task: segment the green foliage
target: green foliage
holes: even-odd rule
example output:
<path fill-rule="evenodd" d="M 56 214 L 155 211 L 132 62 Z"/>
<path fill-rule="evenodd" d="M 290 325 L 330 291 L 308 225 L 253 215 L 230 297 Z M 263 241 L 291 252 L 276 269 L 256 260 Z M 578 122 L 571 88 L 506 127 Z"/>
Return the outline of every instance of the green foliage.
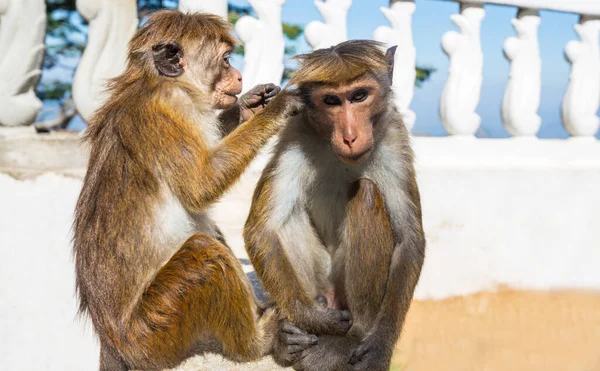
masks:
<path fill-rule="evenodd" d="M 38 86 L 37 93 L 38 97 L 43 100 L 57 100 L 61 101 L 68 97 L 70 94 L 72 86 L 71 82 L 67 82 L 56 80 Z"/>
<path fill-rule="evenodd" d="M 46 0 L 46 6 L 48 14 L 52 13 L 56 10 L 64 10 L 68 11 L 75 10 L 75 6 L 76 0 Z"/>
<path fill-rule="evenodd" d="M 62 57 L 71 58 L 76 58 L 80 56 L 85 46 L 85 42 L 82 36 L 86 31 L 87 27 L 82 19 L 76 11 L 75 0 L 47 0 L 47 37 L 46 35 L 47 50 L 44 61 L 44 69 L 50 69 L 60 65 Z"/>
<path fill-rule="evenodd" d="M 229 11 L 228 14 L 228 21 L 233 25 L 235 25 L 237 22 L 242 16 L 241 14 L 235 12 Z"/>
<path fill-rule="evenodd" d="M 421 87 L 424 82 L 428 80 L 433 73 L 436 72 L 436 69 L 431 67 L 417 67 L 416 70 L 416 75 L 415 86 L 417 87 Z"/>
<path fill-rule="evenodd" d="M 304 32 L 304 30 L 301 26 L 284 23 L 283 23 L 282 27 L 283 29 L 283 33 L 288 39 L 293 40 L 297 40 L 300 35 Z"/>
<path fill-rule="evenodd" d="M 297 54 L 297 49 L 295 45 L 286 45 L 284 51 L 285 56 L 292 56 L 296 54 Z"/>
<path fill-rule="evenodd" d="M 234 54 L 244 55 L 245 54 L 245 50 L 244 45 L 238 44 L 240 45 L 236 45 L 233 51 L 233 55 Z"/>
<path fill-rule="evenodd" d="M 235 25 L 239 19 L 243 16 L 248 15 L 252 15 L 253 11 L 251 7 L 244 7 L 238 6 L 231 4 L 229 4 L 228 9 L 228 21 L 233 25 Z"/>

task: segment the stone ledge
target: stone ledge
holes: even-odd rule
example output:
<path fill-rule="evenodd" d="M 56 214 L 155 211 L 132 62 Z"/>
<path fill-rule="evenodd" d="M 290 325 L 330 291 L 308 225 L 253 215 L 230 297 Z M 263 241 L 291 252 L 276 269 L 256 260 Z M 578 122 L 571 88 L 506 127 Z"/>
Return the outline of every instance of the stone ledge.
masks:
<path fill-rule="evenodd" d="M 81 134 L 76 132 L 54 132 L 46 134 L 38 134 L 33 127 L 19 127 L 15 128 L 0 128 L 0 172 L 8 174 L 18 179 L 34 177 L 46 172 L 51 172 L 69 176 L 82 177 L 85 173 L 88 157 L 86 146 L 81 141 Z"/>

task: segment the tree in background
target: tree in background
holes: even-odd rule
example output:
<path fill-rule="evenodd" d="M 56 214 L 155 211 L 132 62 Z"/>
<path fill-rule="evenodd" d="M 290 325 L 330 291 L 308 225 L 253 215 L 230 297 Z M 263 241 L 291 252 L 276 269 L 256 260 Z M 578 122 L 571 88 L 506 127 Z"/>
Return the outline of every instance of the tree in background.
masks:
<path fill-rule="evenodd" d="M 39 132 L 57 128 L 64 129 L 76 113 L 71 97 L 72 76 L 77 63 L 85 47 L 85 36 L 87 32 L 87 27 L 77 12 L 75 6 L 75 0 L 47 0 L 47 21 L 46 52 L 43 67 L 44 73 L 41 81 L 36 88 L 36 94 L 43 101 L 54 101 L 59 103 L 60 110 L 57 116 L 51 120 L 35 123 Z M 67 79 L 55 77 L 55 75 L 69 76 Z"/>
<path fill-rule="evenodd" d="M 36 123 L 37 131 L 46 131 L 54 129 L 66 129 L 73 118 L 77 113 L 71 97 L 72 77 L 85 47 L 88 30 L 88 25 L 76 10 L 76 0 L 46 0 L 47 6 L 47 29 L 46 44 L 47 48 L 43 66 L 44 72 L 41 83 L 36 87 L 36 93 L 40 99 L 46 102 L 56 102 L 60 108 L 57 116 L 49 120 Z M 156 10 L 177 8 L 178 0 L 138 0 L 138 17 L 143 20 L 148 14 Z M 297 53 L 295 43 L 304 31 L 302 26 L 285 23 L 282 26 L 286 41 L 285 56 L 291 56 Z M 254 15 L 252 8 L 248 7 L 237 6 L 229 3 L 228 21 L 234 25 L 243 15 Z M 416 85 L 420 86 L 435 70 L 431 68 L 417 68 L 417 76 Z M 283 79 L 288 79 L 294 69 L 294 65 L 286 64 Z M 238 55 L 243 55 L 244 51 L 243 45 L 239 45 L 235 51 Z"/>

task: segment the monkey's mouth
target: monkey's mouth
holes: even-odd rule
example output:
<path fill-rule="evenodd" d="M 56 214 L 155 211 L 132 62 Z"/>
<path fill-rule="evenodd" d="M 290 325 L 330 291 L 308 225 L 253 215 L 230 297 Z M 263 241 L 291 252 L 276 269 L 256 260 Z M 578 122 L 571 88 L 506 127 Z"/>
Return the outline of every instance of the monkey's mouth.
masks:
<path fill-rule="evenodd" d="M 237 98 L 238 95 L 242 93 L 242 89 L 240 85 L 240 87 L 234 91 L 224 91 L 225 95 L 226 95 Z"/>
<path fill-rule="evenodd" d="M 367 159 L 369 158 L 372 150 L 372 147 L 370 147 L 365 150 L 359 153 L 346 155 L 338 152 L 336 154 L 340 160 L 344 163 L 348 165 L 356 166 L 359 165 Z"/>

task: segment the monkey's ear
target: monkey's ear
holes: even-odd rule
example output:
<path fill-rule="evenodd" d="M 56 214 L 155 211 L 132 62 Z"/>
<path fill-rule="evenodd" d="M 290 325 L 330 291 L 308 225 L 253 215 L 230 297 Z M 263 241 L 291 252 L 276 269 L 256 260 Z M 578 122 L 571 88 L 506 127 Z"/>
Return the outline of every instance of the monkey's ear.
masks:
<path fill-rule="evenodd" d="M 183 74 L 185 63 L 183 59 L 183 51 L 181 47 L 178 43 L 160 43 L 153 46 L 152 51 L 155 65 L 160 74 L 170 77 L 177 77 Z"/>
<path fill-rule="evenodd" d="M 394 63 L 395 53 L 397 48 L 397 44 L 387 49 L 387 50 L 385 55 L 388 67 L 388 74 L 390 82 L 391 85 L 393 78 Z"/>

